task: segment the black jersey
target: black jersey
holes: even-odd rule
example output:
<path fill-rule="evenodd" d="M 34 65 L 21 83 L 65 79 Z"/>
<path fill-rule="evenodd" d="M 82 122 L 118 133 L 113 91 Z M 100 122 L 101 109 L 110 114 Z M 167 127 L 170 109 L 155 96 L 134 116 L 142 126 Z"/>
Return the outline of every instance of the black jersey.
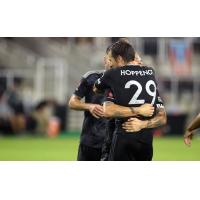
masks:
<path fill-rule="evenodd" d="M 94 148 L 101 148 L 104 140 L 106 127 L 106 121 L 108 121 L 104 118 L 100 118 L 98 119 L 94 117 L 93 117 L 89 111 L 85 111 L 84 114 L 84 119 L 82 128 L 81 137 L 80 143 Z M 79 85 L 76 89 L 74 93 L 77 96 L 81 98 L 85 98 L 85 103 L 102 104 L 104 101 L 104 94 L 95 94 L 93 91 L 93 86 L 96 80 L 102 76 L 103 72 L 103 70 L 98 70 L 100 71 L 90 71 L 83 76 Z"/>
<path fill-rule="evenodd" d="M 145 103 L 150 103 L 154 105 L 154 106 L 162 104 L 157 88 L 154 69 L 146 66 L 132 65 L 128 65 L 126 66 L 116 68 L 106 71 L 102 77 L 98 79 L 96 83 L 95 82 L 95 87 L 99 90 L 111 89 L 114 98 L 112 98 L 116 104 L 129 107 L 137 107 Z M 147 143 L 152 142 L 152 133 L 146 129 L 142 129 L 139 134 L 133 134 L 137 139 Z M 124 134 L 126 132 L 122 128 L 122 123 L 128 119 L 124 118 L 122 119 L 116 119 L 116 132 Z M 138 119 L 145 120 L 150 118 L 140 116 Z M 154 114 L 151 118 L 155 116 L 155 112 Z"/>
<path fill-rule="evenodd" d="M 113 136 L 113 135 L 115 128 L 115 119 L 109 119 L 107 123 L 106 129 L 106 133 L 103 146 L 102 147 L 102 151 L 101 160 L 103 161 L 107 161 L 109 157 L 109 154 L 111 147 Z"/>

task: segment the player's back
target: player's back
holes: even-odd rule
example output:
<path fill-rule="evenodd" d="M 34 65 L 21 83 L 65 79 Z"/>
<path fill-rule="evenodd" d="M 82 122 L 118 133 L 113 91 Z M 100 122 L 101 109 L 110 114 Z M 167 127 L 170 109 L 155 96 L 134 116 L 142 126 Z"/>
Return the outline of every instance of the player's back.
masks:
<path fill-rule="evenodd" d="M 154 71 L 152 68 L 145 66 L 133 65 L 129 65 L 127 66 L 121 67 L 113 69 L 110 73 L 110 77 L 111 89 L 114 95 L 116 104 L 117 104 L 130 107 L 131 106 L 139 106 L 145 103 L 150 103 L 154 104 L 155 103 L 156 95 L 156 83 L 155 78 Z"/>
<path fill-rule="evenodd" d="M 155 76 L 154 70 L 152 68 L 145 66 L 133 65 L 129 65 L 110 70 L 110 71 L 106 76 L 111 89 L 113 93 L 116 104 L 129 107 L 136 107 L 141 105 L 145 103 L 150 103 L 156 106 L 155 101 L 158 95 L 157 92 Z M 144 129 L 139 132 L 132 134 L 125 134 L 125 137 L 131 137 L 136 138 L 141 141 L 147 143 L 151 143 L 152 139 L 152 134 L 150 129 Z M 122 127 L 122 123 L 128 119 L 126 118 L 120 118 L 116 120 L 116 132 L 124 134 L 125 130 Z M 139 116 L 139 119 L 143 120 L 150 119 L 145 117 Z M 152 117 L 156 114 L 154 113 Z"/>

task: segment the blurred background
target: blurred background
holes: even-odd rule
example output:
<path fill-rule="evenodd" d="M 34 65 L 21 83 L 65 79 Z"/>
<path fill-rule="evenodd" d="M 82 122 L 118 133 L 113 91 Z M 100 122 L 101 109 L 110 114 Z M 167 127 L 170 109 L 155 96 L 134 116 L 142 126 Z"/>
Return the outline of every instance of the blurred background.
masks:
<path fill-rule="evenodd" d="M 47 38 L 34 38 L 11 37 L 7 38 L 0 38 L 0 160 L 76 160 L 77 149 L 83 118 L 83 112 L 68 110 L 67 103 L 70 97 L 73 93 L 80 80 L 82 75 L 91 70 L 103 69 L 103 58 L 107 46 L 119 39 L 115 37 L 95 37 Z M 183 144 L 182 137 L 186 125 L 191 118 L 198 114 L 200 110 L 199 102 L 200 98 L 200 38 L 138 38 L 134 37 L 128 39 L 142 58 L 143 62 L 147 65 L 155 68 L 160 94 L 164 101 L 168 116 L 168 125 L 155 130 L 155 145 L 154 160 L 200 160 L 200 146 L 198 137 L 190 151 Z M 173 154 L 178 148 L 182 153 Z"/>

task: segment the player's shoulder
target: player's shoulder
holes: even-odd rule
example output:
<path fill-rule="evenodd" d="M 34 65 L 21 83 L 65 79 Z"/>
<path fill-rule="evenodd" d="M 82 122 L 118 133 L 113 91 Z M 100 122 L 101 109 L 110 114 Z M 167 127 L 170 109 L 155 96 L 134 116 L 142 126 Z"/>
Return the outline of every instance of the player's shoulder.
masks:
<path fill-rule="evenodd" d="M 112 68 L 106 71 L 105 72 L 105 73 L 110 74 L 114 73 L 120 70 L 119 67 L 114 67 L 116 68 Z"/>
<path fill-rule="evenodd" d="M 104 72 L 104 70 L 93 70 L 86 72 L 82 77 L 85 79 L 87 79 L 92 76 L 101 76 Z"/>
<path fill-rule="evenodd" d="M 117 66 L 116 68 L 112 68 L 108 70 L 105 71 L 103 75 L 105 77 L 108 79 L 113 79 L 113 78 L 117 76 L 115 75 L 119 73 L 117 73 L 119 69 Z"/>

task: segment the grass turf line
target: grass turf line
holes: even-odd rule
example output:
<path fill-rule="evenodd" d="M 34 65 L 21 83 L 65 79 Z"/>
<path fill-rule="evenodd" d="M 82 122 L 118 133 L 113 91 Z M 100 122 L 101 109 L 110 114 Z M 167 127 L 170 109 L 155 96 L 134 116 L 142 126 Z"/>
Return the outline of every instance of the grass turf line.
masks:
<path fill-rule="evenodd" d="M 77 156 L 78 147 L 79 141 L 79 134 L 66 134 L 66 136 L 59 137 L 55 138 L 45 138 L 23 137 L 14 137 L 6 138 L 2 137 L 0 140 L 0 160 L 4 160 L 7 161 L 11 160 L 18 161 L 22 160 L 29 161 L 42 161 L 71 161 L 76 160 Z M 195 161 L 200 160 L 200 139 L 195 137 L 190 148 L 184 145 L 182 137 L 162 137 L 160 138 L 154 138 L 154 152 L 153 161 Z"/>

